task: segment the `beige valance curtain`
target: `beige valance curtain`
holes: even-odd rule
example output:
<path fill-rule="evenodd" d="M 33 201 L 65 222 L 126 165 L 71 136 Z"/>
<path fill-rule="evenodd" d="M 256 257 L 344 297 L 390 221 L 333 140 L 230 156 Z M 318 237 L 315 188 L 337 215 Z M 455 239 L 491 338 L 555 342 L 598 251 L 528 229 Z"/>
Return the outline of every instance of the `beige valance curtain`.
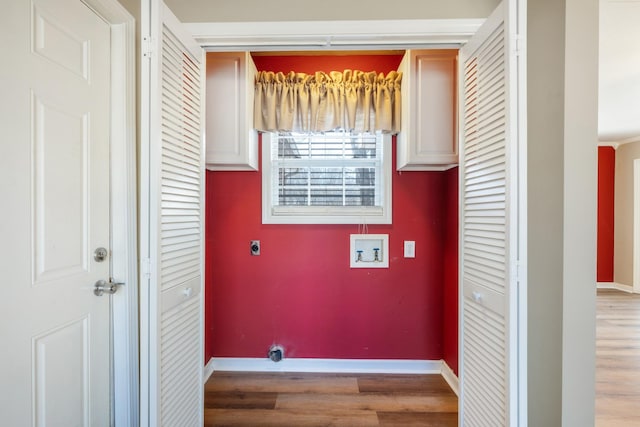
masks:
<path fill-rule="evenodd" d="M 257 74 L 255 83 L 254 128 L 260 131 L 328 131 L 338 129 L 361 132 L 369 132 L 380 131 L 390 133 L 400 132 L 401 96 L 401 85 L 402 73 L 394 71 L 387 74 L 354 70 L 346 70 L 343 72 L 333 71 L 329 73 L 319 72 L 312 74 L 289 72 L 289 73 L 262 71 Z"/>

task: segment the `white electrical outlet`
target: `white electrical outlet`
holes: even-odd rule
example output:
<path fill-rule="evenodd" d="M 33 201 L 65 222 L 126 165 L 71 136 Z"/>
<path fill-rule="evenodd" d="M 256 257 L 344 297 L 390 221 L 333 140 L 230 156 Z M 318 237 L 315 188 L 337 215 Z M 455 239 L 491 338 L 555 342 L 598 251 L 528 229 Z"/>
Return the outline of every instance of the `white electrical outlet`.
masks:
<path fill-rule="evenodd" d="M 415 241 L 404 241 L 404 257 L 407 258 L 415 258 Z"/>

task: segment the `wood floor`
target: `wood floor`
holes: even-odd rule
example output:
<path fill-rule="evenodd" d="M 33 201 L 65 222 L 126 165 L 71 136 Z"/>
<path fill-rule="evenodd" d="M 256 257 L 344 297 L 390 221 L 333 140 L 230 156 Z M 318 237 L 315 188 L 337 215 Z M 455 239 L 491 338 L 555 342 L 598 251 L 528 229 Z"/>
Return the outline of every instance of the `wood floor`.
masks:
<path fill-rule="evenodd" d="M 599 290 L 597 300 L 596 353 L 596 427 L 605 427 L 640 426 L 640 295 L 613 290 Z"/>
<path fill-rule="evenodd" d="M 328 374 L 255 373 L 215 372 L 205 385 L 205 426 L 419 426 L 436 426 L 440 427 L 457 426 L 457 397 L 440 375 Z"/>

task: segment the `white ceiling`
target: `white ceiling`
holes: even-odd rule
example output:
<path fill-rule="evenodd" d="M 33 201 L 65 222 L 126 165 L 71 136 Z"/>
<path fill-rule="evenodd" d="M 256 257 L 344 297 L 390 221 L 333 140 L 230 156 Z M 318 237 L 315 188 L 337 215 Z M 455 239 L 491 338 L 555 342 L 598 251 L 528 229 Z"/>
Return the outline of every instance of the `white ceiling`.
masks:
<path fill-rule="evenodd" d="M 624 142 L 640 139 L 640 0 L 600 0 L 600 39 L 599 54 L 600 58 L 599 75 L 599 141 L 616 142 Z"/>

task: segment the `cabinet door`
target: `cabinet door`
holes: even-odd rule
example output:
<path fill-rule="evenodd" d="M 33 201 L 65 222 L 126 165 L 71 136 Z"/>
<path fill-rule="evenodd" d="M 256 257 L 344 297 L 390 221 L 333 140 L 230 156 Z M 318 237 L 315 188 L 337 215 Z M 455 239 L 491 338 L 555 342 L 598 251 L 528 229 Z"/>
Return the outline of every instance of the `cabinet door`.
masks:
<path fill-rule="evenodd" d="M 402 95 L 403 100 L 402 111 L 402 130 L 398 136 L 398 151 L 397 170 L 444 170 L 458 163 L 455 128 L 456 92 L 456 66 L 457 50 L 408 50 L 399 68 L 403 72 Z"/>
<path fill-rule="evenodd" d="M 254 82 L 257 71 L 249 53 L 245 52 L 209 52 L 206 61 L 206 167 L 211 170 L 258 170 L 258 151 L 257 132 L 252 128 L 253 116 Z"/>

